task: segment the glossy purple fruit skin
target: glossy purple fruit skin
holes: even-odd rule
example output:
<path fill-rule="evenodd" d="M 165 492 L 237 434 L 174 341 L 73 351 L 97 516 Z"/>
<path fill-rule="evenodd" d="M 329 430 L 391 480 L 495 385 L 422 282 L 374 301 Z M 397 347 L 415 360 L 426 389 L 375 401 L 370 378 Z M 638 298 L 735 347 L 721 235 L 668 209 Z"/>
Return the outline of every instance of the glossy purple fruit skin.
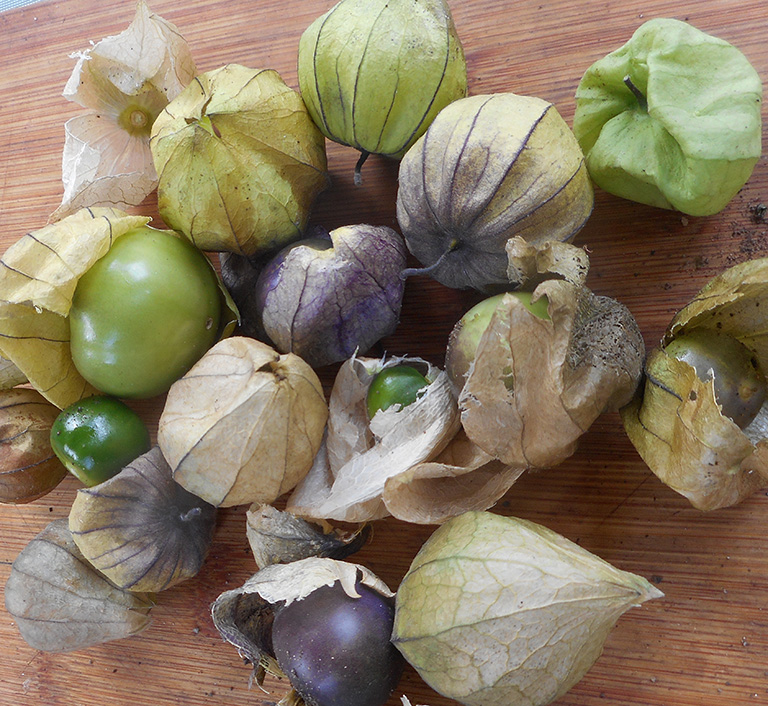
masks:
<path fill-rule="evenodd" d="M 361 598 L 349 597 L 338 583 L 318 588 L 305 598 L 280 609 L 275 616 L 272 633 L 274 651 L 279 665 L 308 706 L 383 706 L 394 690 L 402 674 L 404 663 L 402 656 L 390 641 L 394 616 L 394 601 L 359 583 L 357 589 Z"/>

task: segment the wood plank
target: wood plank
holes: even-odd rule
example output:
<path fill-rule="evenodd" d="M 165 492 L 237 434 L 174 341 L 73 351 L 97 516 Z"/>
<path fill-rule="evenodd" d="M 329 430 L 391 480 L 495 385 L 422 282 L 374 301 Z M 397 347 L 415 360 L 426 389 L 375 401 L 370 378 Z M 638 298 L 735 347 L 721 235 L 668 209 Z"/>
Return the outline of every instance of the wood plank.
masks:
<path fill-rule="evenodd" d="M 603 416 L 583 438 L 577 454 L 557 468 L 524 476 L 494 510 L 539 521 L 622 568 L 641 573 L 659 586 L 667 596 L 625 615 L 610 636 L 605 651 L 588 675 L 558 702 L 561 706 L 685 706 L 768 703 L 768 616 L 764 610 L 768 584 L 768 554 L 764 549 L 768 499 L 762 492 L 736 507 L 705 514 L 695 510 L 650 474 L 626 438 L 616 414 Z M 152 626 L 140 636 L 67 655 L 50 655 L 30 649 L 21 639 L 9 614 L 0 610 L 0 704 L 123 706 L 128 703 L 165 705 L 275 704 L 286 688 L 270 679 L 267 694 L 248 687 L 249 670 L 210 624 L 209 606 L 219 593 L 242 583 L 255 569 L 244 534 L 245 508 L 223 510 L 209 559 L 199 576 L 159 596 Z M 592 62 L 623 43 L 641 22 L 657 15 L 684 19 L 741 47 L 763 77 L 768 76 L 768 46 L 765 42 L 766 6 L 762 0 L 629 0 L 619 3 L 597 0 L 542 0 L 532 3 L 467 0 L 450 4 L 467 53 L 471 93 L 506 91 L 536 95 L 553 102 L 569 123 L 573 119 L 573 94 L 582 73 Z M 0 251 L 28 231 L 41 227 L 61 200 L 60 165 L 64 121 L 81 110 L 59 95 L 74 63 L 68 54 L 125 28 L 133 16 L 133 2 L 95 4 L 87 0 L 50 1 L 0 14 L 0 126 Z M 720 215 L 690 219 L 598 194 L 594 214 L 576 241 L 591 251 L 590 288 L 623 301 L 636 316 L 649 347 L 658 340 L 672 315 L 708 280 L 729 265 L 768 253 L 767 224 L 754 216 L 754 206 L 768 201 L 768 165 L 763 157 L 746 187 Z M 201 72 L 230 62 L 278 70 L 289 85 L 296 87 L 296 46 L 302 30 L 331 5 L 331 0 L 304 0 L 299 3 L 196 0 L 154 0 L 152 9 L 176 23 L 191 45 Z M 395 226 L 396 163 L 372 157 L 366 165 L 362 188 L 352 186 L 352 170 L 357 154 L 331 143 L 328 148 L 333 187 L 319 198 L 312 220 L 330 228 L 360 221 Z M 441 364 L 448 331 L 477 295 L 447 290 L 427 278 L 409 280 L 400 329 L 385 342 L 389 352 L 419 355 Z M 69 478 L 49 496 L 24 507 L 0 506 L 0 586 L 4 584 L 16 554 L 50 519 L 66 516 L 78 484 Z M 356 557 L 395 588 L 431 529 L 387 520 L 376 523 L 373 541 Z M 452 702 L 435 694 L 409 668 L 399 688 L 415 703 L 446 706 Z M 156 422 L 162 400 L 136 404 L 151 425 Z M 156 217 L 156 202 L 151 196 L 140 211 Z"/>

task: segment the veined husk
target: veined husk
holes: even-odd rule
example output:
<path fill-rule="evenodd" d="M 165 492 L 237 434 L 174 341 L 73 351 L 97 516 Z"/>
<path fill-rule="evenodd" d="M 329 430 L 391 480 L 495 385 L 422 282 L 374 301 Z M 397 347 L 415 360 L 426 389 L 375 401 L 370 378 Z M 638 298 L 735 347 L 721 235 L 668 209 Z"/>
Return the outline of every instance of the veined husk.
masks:
<path fill-rule="evenodd" d="M 23 236 L 6 251 L 0 260 L 0 353 L 15 364 L 37 390 L 59 408 L 64 408 L 84 397 L 96 394 L 97 390 L 84 380 L 73 364 L 70 349 L 69 313 L 78 281 L 96 261 L 105 255 L 117 238 L 136 228 L 148 224 L 150 217 L 129 215 L 117 209 L 101 207 L 82 209 L 68 217 Z M 219 286 L 223 302 L 220 336 L 230 335 L 238 319 L 237 309 L 219 279 Z"/>
<path fill-rule="evenodd" d="M 128 592 L 116 587 L 90 565 L 77 548 L 68 529 L 66 518 L 51 523 L 26 546 L 15 560 L 5 587 L 5 605 L 8 612 L 14 619 L 24 640 L 33 648 L 51 652 L 67 652 L 82 649 L 103 642 L 130 636 L 144 630 L 150 623 L 149 612 L 153 604 L 148 595 Z"/>
<path fill-rule="evenodd" d="M 329 139 L 359 149 L 364 157 L 371 153 L 400 158 L 425 130 L 443 107 L 467 94 L 466 60 L 448 6 L 444 0 L 342 0 L 308 27 L 299 41 L 298 74 L 301 94 L 314 121 Z"/>
<path fill-rule="evenodd" d="M 467 706 L 543 706 L 560 697 L 581 679 L 599 656 L 609 632 L 624 611 L 663 594 L 641 577 L 618 569 L 551 530 L 529 521 L 482 512 L 469 512 L 448 521 L 432 534 L 414 559 L 397 592 L 393 642 L 422 677 L 434 690 Z"/>
<path fill-rule="evenodd" d="M 329 410 L 319 379 L 307 363 L 294 354 L 281 355 L 268 345 L 250 338 L 236 336 L 222 341 L 212 348 L 169 390 L 158 428 L 158 443 L 173 472 L 174 481 L 214 506 L 224 507 L 257 502 L 270 503 L 291 489 L 307 474 L 319 449 Z"/>
<path fill-rule="evenodd" d="M 312 518 L 360 522 L 377 519 L 391 514 L 406 521 L 425 523 L 440 522 L 469 508 L 490 508 L 506 491 L 522 471 L 497 462 L 461 435 L 455 397 L 446 373 L 418 358 L 396 357 L 387 360 L 353 357 L 342 365 L 337 375 L 331 395 L 329 421 L 324 443 L 310 471 L 288 500 L 287 509 L 295 514 Z M 403 409 L 392 408 L 380 411 L 370 421 L 366 408 L 366 395 L 371 382 L 380 369 L 406 363 L 421 370 L 431 382 L 422 396 Z"/>
<path fill-rule="evenodd" d="M 371 525 L 365 524 L 351 531 L 344 531 L 334 528 L 326 522 L 313 523 L 285 511 L 280 511 L 272 506 L 264 504 L 253 504 L 246 513 L 246 536 L 259 569 L 272 564 L 291 562 L 310 557 L 329 557 L 335 559 L 343 559 L 359 550 L 367 541 L 371 533 Z"/>
<path fill-rule="evenodd" d="M 579 438 L 602 412 L 619 409 L 631 399 L 640 378 L 645 351 L 643 340 L 634 318 L 624 306 L 611 298 L 595 295 L 584 286 L 564 280 L 548 279 L 533 290 L 533 299 L 548 298 L 549 321 L 535 316 L 512 294 L 503 295 L 482 335 L 459 396 L 462 425 L 468 437 L 491 456 L 514 467 L 547 468 L 561 462 L 575 451 Z"/>
<path fill-rule="evenodd" d="M 167 224 L 183 233 L 204 251 L 228 251 L 247 256 L 262 254 L 299 238 L 304 232 L 313 200 L 328 184 L 324 138 L 312 121 L 299 94 L 287 86 L 275 70 L 255 70 L 235 64 L 230 64 L 199 76 L 164 109 L 153 125 L 150 146 L 159 177 L 158 210 Z"/>
<path fill-rule="evenodd" d="M 592 212 L 594 195 L 581 150 L 569 128 L 552 104 L 540 99 L 508 93 L 473 96 L 456 101 L 443 109 L 420 140 L 407 152 L 400 165 L 396 215 L 408 248 L 436 280 L 450 287 L 490 290 L 500 285 L 508 287 L 506 241 L 517 235 L 537 244 L 550 240 L 568 241 L 580 230 Z"/>
<path fill-rule="evenodd" d="M 64 97 L 78 103 L 89 110 L 68 120 L 65 126 L 65 141 L 62 160 L 63 198 L 61 206 L 50 217 L 57 221 L 83 207 L 102 205 L 122 208 L 140 204 L 157 185 L 157 178 L 149 147 L 150 128 L 159 113 L 194 78 L 196 70 L 189 46 L 175 25 L 152 12 L 143 0 L 137 0 L 135 17 L 129 27 L 118 35 L 105 38 L 89 48 L 74 55 L 78 60 L 63 92 Z"/>
<path fill-rule="evenodd" d="M 679 335 L 699 329 L 710 330 L 731 335 L 754 352 L 763 370 L 768 369 L 768 312 L 764 305 L 768 291 L 768 257 L 737 264 L 713 279 L 673 318 L 659 346 L 649 354 L 645 367 L 645 383 L 631 403 L 621 411 L 628 436 L 650 469 L 665 483 L 688 498 L 693 505 L 704 511 L 736 504 L 768 483 L 768 403 L 764 404 L 754 421 L 743 430 L 723 414 L 715 398 L 713 382 L 700 380 L 691 366 L 665 353 L 663 348 Z"/>
<path fill-rule="evenodd" d="M 207 554 L 215 530 L 216 510 L 212 506 L 188 492 L 172 480 L 171 470 L 158 447 L 154 447 L 121 470 L 118 474 L 98 485 L 78 490 L 69 513 L 69 528 L 75 543 L 87 560 L 116 586 L 132 592 L 159 592 L 197 574 Z"/>
<path fill-rule="evenodd" d="M 349 596 L 359 597 L 355 584 L 359 581 L 382 595 L 389 597 L 394 595 L 384 583 L 364 566 L 327 558 L 311 557 L 284 564 L 273 564 L 261 569 L 240 587 L 220 594 L 212 606 L 212 619 L 222 638 L 236 647 L 241 657 L 253 664 L 257 683 L 262 683 L 265 672 L 283 676 L 271 649 L 271 631 L 273 611 L 273 604 L 282 603 L 287 604 L 305 597 L 318 588 L 332 585 L 338 581 Z"/>

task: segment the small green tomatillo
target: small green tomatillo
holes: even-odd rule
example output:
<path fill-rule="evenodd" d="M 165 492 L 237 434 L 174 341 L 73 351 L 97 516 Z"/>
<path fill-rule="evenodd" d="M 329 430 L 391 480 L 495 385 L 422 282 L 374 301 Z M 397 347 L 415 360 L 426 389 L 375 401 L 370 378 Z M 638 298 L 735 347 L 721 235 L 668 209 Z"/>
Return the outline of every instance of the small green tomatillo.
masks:
<path fill-rule="evenodd" d="M 55 454 L 69 471 L 89 487 L 102 483 L 115 475 L 130 462 L 150 449 L 151 445 L 149 432 L 140 417 L 122 401 L 110 396 L 93 396 L 77 402 L 63 410 L 54 421 L 51 430 L 51 445 Z"/>
<path fill-rule="evenodd" d="M 414 368 L 407 365 L 397 365 L 382 370 L 375 376 L 368 390 L 366 399 L 368 414 L 371 419 L 380 410 L 385 410 L 397 403 L 401 409 L 413 403 L 422 395 L 424 390 L 429 384 L 427 378 Z"/>

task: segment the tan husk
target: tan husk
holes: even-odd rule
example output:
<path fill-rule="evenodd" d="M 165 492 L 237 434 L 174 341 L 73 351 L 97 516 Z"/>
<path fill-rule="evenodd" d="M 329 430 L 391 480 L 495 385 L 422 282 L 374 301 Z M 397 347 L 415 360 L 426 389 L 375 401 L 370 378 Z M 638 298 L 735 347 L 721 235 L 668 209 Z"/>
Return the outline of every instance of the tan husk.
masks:
<path fill-rule="evenodd" d="M 587 254 L 582 248 L 558 241 L 548 241 L 538 244 L 530 243 L 520 236 L 516 236 L 507 240 L 506 249 L 508 262 L 507 273 L 510 282 L 519 283 L 519 288 L 530 292 L 541 282 L 548 279 L 562 279 L 577 285 L 585 284 L 589 268 L 589 259 Z"/>
<path fill-rule="evenodd" d="M 327 522 L 311 523 L 286 511 L 280 511 L 269 505 L 253 504 L 246 514 L 246 536 L 259 569 L 275 563 L 286 563 L 314 556 L 342 559 L 357 551 L 366 543 L 371 533 L 371 525 L 366 524 L 348 532 L 333 528 Z"/>
<path fill-rule="evenodd" d="M 460 427 L 455 400 L 447 375 L 419 358 L 394 358 L 384 361 L 374 359 L 353 357 L 342 365 L 337 375 L 331 395 L 329 423 L 323 447 L 306 478 L 300 483 L 289 499 L 287 509 L 298 515 L 313 518 L 361 522 L 387 516 L 389 512 L 382 498 L 386 482 L 422 462 L 432 460 L 445 448 Z M 415 402 L 399 410 L 396 406 L 378 412 L 370 421 L 366 409 L 366 397 L 369 384 L 381 369 L 405 363 L 420 369 L 430 382 L 425 391 Z"/>
<path fill-rule="evenodd" d="M 118 474 L 98 485 L 78 490 L 69 513 L 69 529 L 77 546 L 88 561 L 118 587 L 135 592 L 157 592 L 165 590 L 198 573 L 207 554 L 215 530 L 216 511 L 212 506 L 186 491 L 173 481 L 170 469 L 159 449 L 154 447 L 121 470 Z"/>
<path fill-rule="evenodd" d="M 621 413 L 628 436 L 652 471 L 665 483 L 686 497 L 697 509 L 710 510 L 736 504 L 762 487 L 768 486 L 768 404 L 764 404 L 754 421 L 742 430 L 730 419 L 723 415 L 715 397 L 713 381 L 702 382 L 691 366 L 665 353 L 663 348 L 680 335 L 702 329 L 733 336 L 753 351 L 763 371 L 768 369 L 768 309 L 763 305 L 768 293 L 768 257 L 735 265 L 712 280 L 672 320 L 659 347 L 650 352 L 645 368 L 645 382 L 634 399 Z"/>
<path fill-rule="evenodd" d="M 50 441 L 51 428 L 59 413 L 59 409 L 50 403 L 36 391 L 25 387 L 0 391 L 0 503 L 26 503 L 41 497 L 57 486 L 67 473 L 66 469 L 54 453 Z"/>
<path fill-rule="evenodd" d="M 542 468 L 553 466 L 573 454 L 579 438 L 603 411 L 618 409 L 631 399 L 640 378 L 645 345 L 633 317 L 623 305 L 607 297 L 597 296 L 584 287 L 560 280 L 546 280 L 535 289 L 533 297 L 547 296 L 550 321 L 535 316 L 514 296 L 505 294 L 480 339 L 476 354 L 459 397 L 462 424 L 469 438 L 490 455 L 511 466 Z"/>
<path fill-rule="evenodd" d="M 329 409 L 317 374 L 295 354 L 280 355 L 269 346 L 253 339 L 238 336 L 223 340 L 207 352 L 189 372 L 171 387 L 159 422 L 158 443 L 173 472 L 175 480 L 186 489 L 215 506 L 223 507 L 257 502 L 270 503 L 293 487 L 306 475 L 320 446 Z"/>
<path fill-rule="evenodd" d="M 338 581 L 349 596 L 359 597 L 355 585 L 358 581 L 387 597 L 394 595 L 385 584 L 366 568 L 359 565 L 327 558 L 311 557 L 285 564 L 273 564 L 263 568 L 250 578 L 239 588 L 222 593 L 212 605 L 212 618 L 215 626 L 224 639 L 235 646 L 242 657 L 253 664 L 257 683 L 261 684 L 265 671 L 282 677 L 281 671 L 271 651 L 272 604 L 287 603 L 302 599 L 321 586 L 330 586 Z"/>
<path fill-rule="evenodd" d="M 393 642 L 421 676 L 434 690 L 467 706 L 542 706 L 561 696 L 583 676 L 602 651 L 604 641 L 620 616 L 628 609 L 663 594 L 641 577 L 618 569 L 547 528 L 525 520 L 472 511 L 446 522 L 430 537 L 414 559 L 397 592 Z"/>
<path fill-rule="evenodd" d="M 51 652 L 67 652 L 82 649 L 99 643 L 130 636 L 144 630 L 150 623 L 149 612 L 153 604 L 147 594 L 129 593 L 114 586 L 88 563 L 77 548 L 67 527 L 67 519 L 60 519 L 51 523 L 24 548 L 14 562 L 5 589 L 5 605 L 8 612 L 14 619 L 24 640 L 33 648 Z"/>

